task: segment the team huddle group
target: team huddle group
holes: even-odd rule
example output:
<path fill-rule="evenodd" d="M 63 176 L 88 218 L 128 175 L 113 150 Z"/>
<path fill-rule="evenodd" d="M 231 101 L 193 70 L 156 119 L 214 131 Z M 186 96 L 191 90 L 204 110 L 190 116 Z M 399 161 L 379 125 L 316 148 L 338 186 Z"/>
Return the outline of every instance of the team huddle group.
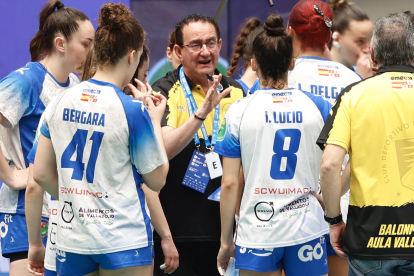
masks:
<path fill-rule="evenodd" d="M 222 76 L 217 68 L 222 41 L 217 23 L 212 18 L 197 14 L 188 15 L 174 27 L 166 52 L 174 69 L 151 85 L 146 80 L 150 59 L 144 30 L 124 4 L 106 3 L 101 8 L 96 32 L 85 13 L 65 5 L 59 0 L 50 0 L 41 11 L 39 30 L 30 43 L 31 62 L 0 80 L 0 181 L 0 226 L 2 255 L 10 260 L 10 275 L 91 275 L 163 275 L 167 273 L 182 276 L 277 276 L 328 275 L 414 275 L 414 171 L 413 167 L 414 141 L 414 15 L 409 11 L 381 17 L 373 26 L 366 13 L 354 4 L 341 0 L 301 0 L 292 8 L 286 28 L 282 16 L 271 13 L 263 23 L 257 18 L 246 20 L 237 39 L 227 76 Z M 240 79 L 231 79 L 241 57 L 243 66 Z"/>

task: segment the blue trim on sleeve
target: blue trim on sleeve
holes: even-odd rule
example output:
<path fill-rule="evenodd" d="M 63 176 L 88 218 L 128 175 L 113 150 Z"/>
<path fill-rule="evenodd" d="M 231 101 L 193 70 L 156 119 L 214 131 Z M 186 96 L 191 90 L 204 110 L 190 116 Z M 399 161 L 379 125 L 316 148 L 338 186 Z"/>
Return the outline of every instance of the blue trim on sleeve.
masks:
<path fill-rule="evenodd" d="M 321 96 L 317 96 L 311 93 L 301 90 L 299 91 L 301 91 L 311 99 L 320 111 L 324 121 L 325 123 L 329 115 L 330 109 L 331 111 L 332 106 L 328 101 L 324 100 Z"/>
<path fill-rule="evenodd" d="M 44 122 L 41 127 L 40 130 L 42 134 L 46 137 L 50 139 L 51 138 L 49 130 L 47 125 L 46 122 Z"/>

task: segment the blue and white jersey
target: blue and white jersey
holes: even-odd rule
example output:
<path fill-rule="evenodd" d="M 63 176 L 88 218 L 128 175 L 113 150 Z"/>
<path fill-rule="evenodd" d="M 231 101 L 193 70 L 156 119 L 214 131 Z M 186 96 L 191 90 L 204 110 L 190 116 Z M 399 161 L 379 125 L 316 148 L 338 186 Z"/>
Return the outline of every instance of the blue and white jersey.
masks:
<path fill-rule="evenodd" d="M 118 87 L 108 83 L 90 79 L 66 91 L 47 107 L 41 132 L 45 136 L 50 138 L 56 155 L 59 187 L 59 213 L 57 237 L 57 246 L 60 250 L 80 254 L 102 254 L 152 246 L 152 232 L 149 214 L 146 208 L 145 196 L 141 187 L 142 179 L 140 174 L 147 174 L 168 161 L 158 142 L 147 110 L 142 102 L 124 94 Z"/>
<path fill-rule="evenodd" d="M 236 240 L 236 245 L 249 248 L 271 248 L 291 246 L 304 243 L 317 238 L 328 232 L 328 227 L 323 217 L 323 211 L 318 201 L 311 193 L 317 189 L 322 152 L 316 144 L 317 139 L 332 106 L 320 97 L 316 97 L 310 93 L 295 89 L 278 90 L 274 89 L 262 89 L 232 105 L 226 115 L 214 151 L 224 156 L 232 158 L 241 158 L 243 168 L 245 184 L 240 209 L 240 216 Z"/>
<path fill-rule="evenodd" d="M 26 157 L 32 147 L 40 117 L 48 103 L 57 95 L 68 88 L 80 82 L 74 74 L 71 73 L 66 83 L 60 83 L 38 62 L 30 62 L 25 66 L 11 73 L 0 81 L 0 111 L 7 120 L 0 128 L 0 143 L 1 149 L 5 157 L 12 166 L 21 169 L 28 167 L 29 163 Z M 0 192 L 0 212 L 5 213 L 16 213 L 24 214 L 24 206 L 25 190 L 15 191 L 11 189 L 6 185 L 2 185 Z"/>
<path fill-rule="evenodd" d="M 260 84 L 259 79 L 256 80 L 252 86 L 252 87 L 249 88 L 246 83 L 245 83 L 240 79 L 236 79 L 237 82 L 239 82 L 243 89 L 245 96 L 252 94 L 256 91 L 260 89 Z"/>
<path fill-rule="evenodd" d="M 304 91 L 310 92 L 315 95 L 319 95 L 332 104 L 343 89 L 352 83 L 360 81 L 362 78 L 356 73 L 340 63 L 317 57 L 303 56 L 304 57 L 297 58 L 295 64 L 293 71 L 289 71 L 288 79 L 289 87 L 297 88 Z"/>

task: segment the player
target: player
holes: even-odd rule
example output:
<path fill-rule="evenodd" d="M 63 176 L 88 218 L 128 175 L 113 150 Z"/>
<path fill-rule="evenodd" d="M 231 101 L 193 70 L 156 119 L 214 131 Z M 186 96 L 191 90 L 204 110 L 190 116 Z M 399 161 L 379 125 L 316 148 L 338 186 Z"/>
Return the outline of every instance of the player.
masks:
<path fill-rule="evenodd" d="M 95 35 L 94 54 L 97 70 L 92 79 L 86 81 L 58 96 L 47 109 L 42 127 L 34 165 L 34 180 L 55 198 L 59 198 L 59 210 L 57 240 L 57 273 L 62 276 L 69 275 L 148 275 L 151 269 L 152 259 L 152 231 L 141 183 L 145 182 L 150 189 L 157 191 L 163 187 L 168 169 L 168 164 L 162 138 L 160 123 L 166 104 L 166 98 L 154 95 L 155 105 L 150 97 L 145 98 L 145 104 L 141 101 L 125 95 L 122 90 L 130 81 L 139 63 L 144 39 L 144 31 L 138 22 L 131 15 L 131 11 L 122 4 L 109 3 L 102 6 L 99 19 L 100 25 Z M 132 92 L 136 91 L 133 85 L 128 85 Z"/>
<path fill-rule="evenodd" d="M 318 0 L 303 0 L 296 4 L 292 10 L 289 19 L 288 34 L 292 37 L 294 50 L 294 54 L 296 57 L 295 67 L 289 74 L 288 79 L 290 87 L 294 87 L 322 97 L 326 100 L 333 104 L 341 91 L 350 84 L 362 80 L 359 75 L 342 64 L 337 62 L 325 59 L 324 56 L 325 45 L 331 40 L 332 15 L 332 11 L 326 3 Z M 347 275 L 348 267 L 347 261 L 339 257 L 332 248 L 329 241 L 329 235 L 326 235 L 330 276 Z M 342 214 L 345 220 L 349 203 L 349 191 L 343 197 L 341 202 L 342 208 Z M 349 160 L 346 158 L 343 169 Z M 349 167 L 345 170 L 349 173 Z"/>
<path fill-rule="evenodd" d="M 234 50 L 233 54 L 227 74 L 228 78 L 232 76 L 237 66 L 239 59 L 242 58 L 243 62 L 243 67 L 244 71 L 243 76 L 239 79 L 236 80 L 242 85 L 245 95 L 253 93 L 260 88 L 260 84 L 257 78 L 257 74 L 252 70 L 250 61 L 253 55 L 253 43 L 254 39 L 258 34 L 264 30 L 261 21 L 257 18 L 253 17 L 248 20 L 241 30 L 239 35 L 238 35 L 236 44 L 234 46 Z"/>
<path fill-rule="evenodd" d="M 31 41 L 30 45 L 31 61 L 27 65 L 11 73 L 0 82 L 0 100 L 1 144 L 4 157 L 0 155 L 0 160 L 6 158 L 12 167 L 22 170 L 27 168 L 29 163 L 26 157 L 32 145 L 39 120 L 46 106 L 55 95 L 68 88 L 78 83 L 77 77 L 71 73 L 79 66 L 86 56 L 86 50 L 94 37 L 94 30 L 91 23 L 84 13 L 78 10 L 64 6 L 61 1 L 54 0 L 47 3 L 40 14 L 39 31 Z M 28 241 L 24 202 L 27 179 L 20 187 L 11 185 L 7 182 L 1 187 L 0 196 L 0 220 L 4 225 L 1 241 L 3 256 L 10 258 L 10 275 L 28 275 L 27 267 Z M 2 161 L 2 169 L 11 169 Z M 44 237 L 47 233 L 46 228 L 41 229 Z M 42 227 L 46 227 L 46 221 L 42 221 Z M 42 216 L 48 216 L 44 212 Z"/>
<path fill-rule="evenodd" d="M 317 199 L 310 193 L 318 187 L 319 164 L 323 152 L 314 144 L 331 108 L 329 103 L 310 93 L 287 87 L 287 70 L 294 67 L 292 40 L 285 32 L 282 16 L 270 15 L 264 25 L 265 30 L 254 39 L 252 67 L 259 75 L 261 90 L 233 105 L 229 110 L 222 125 L 215 151 L 223 156 L 223 178 L 220 204 L 222 223 L 221 248 L 218 257 L 218 267 L 225 269 L 231 256 L 236 256 L 236 268 L 241 269 L 241 275 L 281 275 L 282 266 L 287 276 L 302 275 L 305 270 L 307 275 L 326 275 L 328 271 L 324 236 L 329 228 L 323 221 L 323 211 Z M 234 247 L 232 236 L 233 219 L 235 211 L 238 182 L 238 174 L 242 163 L 245 183 L 241 205 L 237 234 Z"/>

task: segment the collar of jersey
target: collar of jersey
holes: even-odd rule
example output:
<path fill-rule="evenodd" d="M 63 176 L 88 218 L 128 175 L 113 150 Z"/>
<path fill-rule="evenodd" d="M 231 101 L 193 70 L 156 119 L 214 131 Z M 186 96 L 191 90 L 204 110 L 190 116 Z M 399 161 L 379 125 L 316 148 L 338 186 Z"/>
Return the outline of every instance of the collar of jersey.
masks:
<path fill-rule="evenodd" d="M 94 79 L 90 79 L 86 81 L 97 85 L 104 86 L 108 86 L 114 88 L 116 92 L 120 93 L 124 93 L 123 92 L 120 88 L 115 85 L 111 83 L 100 81 Z"/>
<path fill-rule="evenodd" d="M 37 66 L 40 66 L 45 72 L 51 76 L 51 77 L 59 86 L 64 87 L 68 87 L 70 83 L 70 79 L 69 75 L 68 78 L 66 82 L 67 83 L 61 83 L 55 79 L 55 77 L 48 71 L 47 70 L 40 62 L 33 62 L 39 65 Z"/>
<path fill-rule="evenodd" d="M 302 56 L 297 59 L 313 59 L 317 60 L 330 61 L 330 60 L 323 58 L 311 56 Z"/>
<path fill-rule="evenodd" d="M 185 75 L 185 77 L 191 90 L 193 90 L 196 85 Z M 223 90 L 230 86 L 229 85 L 223 75 L 221 82 L 220 82 L 223 86 Z M 219 75 L 220 73 L 217 68 L 216 70 L 215 68 L 214 73 L 215 75 Z M 178 76 L 178 73 L 181 67 L 182 67 L 182 63 L 176 70 Z M 227 97 L 230 95 L 226 96 Z"/>
<path fill-rule="evenodd" d="M 381 66 L 378 70 L 376 75 L 377 75 L 388 72 L 399 72 L 414 73 L 414 66 L 410 65 L 393 65 L 389 66 Z"/>

